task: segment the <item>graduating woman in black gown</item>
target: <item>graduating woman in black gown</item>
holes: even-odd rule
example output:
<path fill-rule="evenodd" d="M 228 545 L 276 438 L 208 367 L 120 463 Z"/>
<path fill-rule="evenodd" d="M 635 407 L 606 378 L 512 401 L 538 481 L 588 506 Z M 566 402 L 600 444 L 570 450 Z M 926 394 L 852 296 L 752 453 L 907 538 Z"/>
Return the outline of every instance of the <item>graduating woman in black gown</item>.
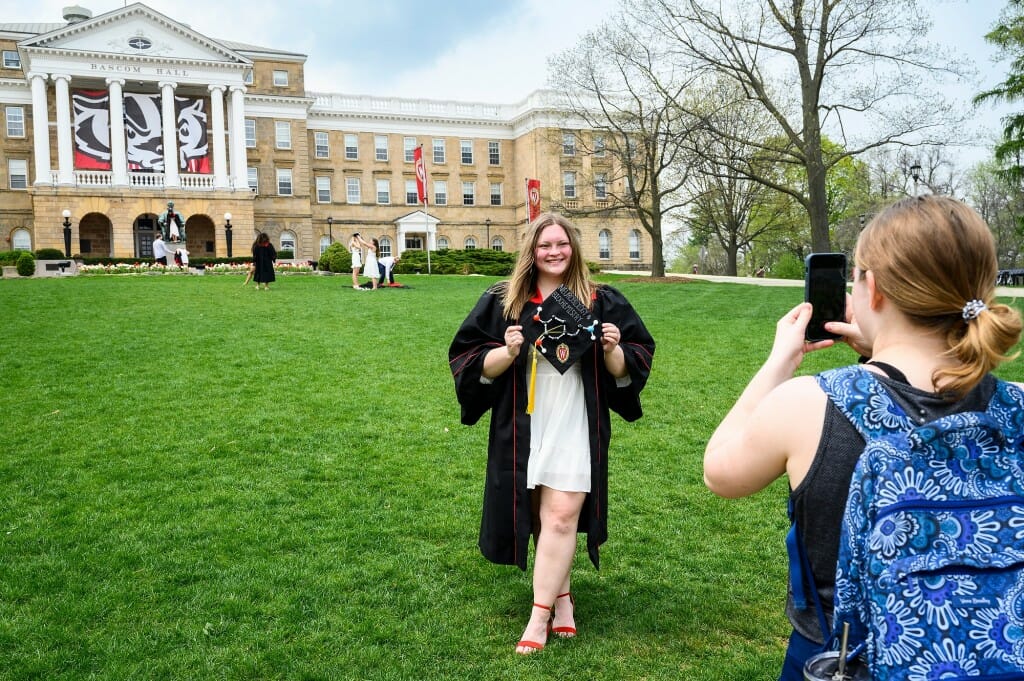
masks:
<path fill-rule="evenodd" d="M 488 288 L 459 329 L 448 351 L 463 423 L 470 426 L 491 410 L 486 481 L 479 545 L 484 556 L 495 563 L 514 564 L 525 570 L 530 535 L 534 537 L 533 609 L 528 623 L 515 652 L 525 655 L 544 648 L 550 631 L 564 638 L 576 636 L 575 602 L 570 593 L 570 577 L 578 532 L 586 532 L 589 557 L 597 568 L 599 547 L 607 538 L 607 464 L 611 410 L 630 422 L 642 416 L 639 395 L 649 376 L 655 344 L 640 318 L 618 290 L 592 282 L 582 254 L 578 230 L 562 216 L 546 212 L 529 226 L 511 279 Z M 540 356 L 536 378 L 530 381 L 536 346 L 524 340 L 524 330 L 532 336 L 537 306 L 562 285 L 600 321 L 600 340 L 590 342 L 565 374 L 550 369 L 548 358 Z"/>
<path fill-rule="evenodd" d="M 264 291 L 269 289 L 269 283 L 276 280 L 274 265 L 278 257 L 275 249 L 266 233 L 261 233 L 252 249 L 254 270 L 253 279 L 258 290 L 262 282 Z"/>

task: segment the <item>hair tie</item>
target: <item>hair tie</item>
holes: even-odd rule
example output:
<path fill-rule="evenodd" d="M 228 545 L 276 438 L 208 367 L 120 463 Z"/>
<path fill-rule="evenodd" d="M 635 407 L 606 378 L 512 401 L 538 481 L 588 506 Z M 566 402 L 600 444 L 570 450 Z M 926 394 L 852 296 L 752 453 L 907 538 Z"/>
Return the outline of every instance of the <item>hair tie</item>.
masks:
<path fill-rule="evenodd" d="M 966 302 L 962 310 L 962 317 L 967 322 L 977 318 L 981 312 L 988 309 L 986 305 L 983 301 L 976 299 Z"/>

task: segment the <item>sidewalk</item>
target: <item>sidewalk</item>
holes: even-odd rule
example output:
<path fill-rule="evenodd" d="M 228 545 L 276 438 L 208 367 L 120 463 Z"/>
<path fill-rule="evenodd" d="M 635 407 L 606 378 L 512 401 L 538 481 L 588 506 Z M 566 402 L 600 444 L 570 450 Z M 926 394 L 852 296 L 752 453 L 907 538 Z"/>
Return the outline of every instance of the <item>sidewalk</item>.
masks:
<path fill-rule="evenodd" d="M 708 281 L 717 283 L 748 284 L 766 286 L 776 286 L 803 287 L 805 283 L 801 280 L 769 278 L 761 278 L 746 276 L 736 276 L 710 275 L 679 273 L 666 273 L 666 277 L 678 277 L 687 279 Z M 995 290 L 996 297 L 1013 299 L 1024 298 L 1024 288 L 1016 287 L 998 286 Z M 651 275 L 650 271 L 626 271 L 602 270 L 609 274 L 631 275 L 642 277 Z"/>

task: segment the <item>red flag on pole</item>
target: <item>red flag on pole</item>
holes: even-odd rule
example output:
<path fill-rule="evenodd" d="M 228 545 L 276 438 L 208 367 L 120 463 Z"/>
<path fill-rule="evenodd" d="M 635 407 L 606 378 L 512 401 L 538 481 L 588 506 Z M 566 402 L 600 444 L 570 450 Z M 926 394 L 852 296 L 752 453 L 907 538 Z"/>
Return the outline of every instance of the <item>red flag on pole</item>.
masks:
<path fill-rule="evenodd" d="M 422 144 L 414 149 L 414 156 L 416 180 L 417 190 L 419 202 L 424 206 L 428 206 L 427 189 L 427 181 L 422 151 Z"/>
<path fill-rule="evenodd" d="M 536 179 L 527 179 L 527 201 L 529 222 L 533 222 L 541 213 L 540 190 L 540 181 Z"/>

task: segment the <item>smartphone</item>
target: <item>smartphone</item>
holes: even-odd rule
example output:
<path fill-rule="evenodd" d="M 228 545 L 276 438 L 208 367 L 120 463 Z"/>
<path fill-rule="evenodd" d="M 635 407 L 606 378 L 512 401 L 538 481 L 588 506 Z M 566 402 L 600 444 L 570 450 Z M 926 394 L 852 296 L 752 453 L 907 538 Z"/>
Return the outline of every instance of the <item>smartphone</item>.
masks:
<path fill-rule="evenodd" d="M 816 341 L 841 338 L 840 336 L 824 330 L 824 323 L 832 321 L 845 321 L 847 283 L 846 268 L 846 256 L 842 253 L 812 253 L 805 258 L 805 301 L 810 302 L 813 308 L 811 318 L 805 332 L 805 340 Z"/>

